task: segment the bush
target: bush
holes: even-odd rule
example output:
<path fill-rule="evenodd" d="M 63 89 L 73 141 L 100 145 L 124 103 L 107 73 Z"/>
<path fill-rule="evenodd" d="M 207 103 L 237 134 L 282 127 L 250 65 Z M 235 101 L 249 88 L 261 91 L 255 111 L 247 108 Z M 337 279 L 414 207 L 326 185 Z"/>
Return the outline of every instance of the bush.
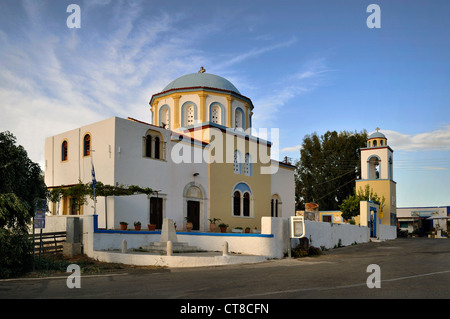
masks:
<path fill-rule="evenodd" d="M 27 233 L 14 233 L 6 229 L 0 229 L 0 278 L 6 278 L 18 276 L 32 269 L 33 258 L 32 255 L 32 243 Z"/>
<path fill-rule="evenodd" d="M 292 250 L 291 254 L 293 258 L 298 258 L 310 256 L 317 256 L 322 254 L 322 250 L 313 246 L 307 248 L 303 247 L 305 246 L 299 245 L 292 249 Z"/>

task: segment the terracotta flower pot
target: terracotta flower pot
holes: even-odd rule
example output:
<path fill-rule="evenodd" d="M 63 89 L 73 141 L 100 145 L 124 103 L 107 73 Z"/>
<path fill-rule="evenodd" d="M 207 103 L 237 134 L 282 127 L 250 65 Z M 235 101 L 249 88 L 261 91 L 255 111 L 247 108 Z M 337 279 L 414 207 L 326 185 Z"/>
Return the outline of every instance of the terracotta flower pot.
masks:
<path fill-rule="evenodd" d="M 149 231 L 155 231 L 156 227 L 156 225 L 154 224 L 148 224 L 148 227 Z"/>
<path fill-rule="evenodd" d="M 128 225 L 126 224 L 120 224 L 120 230 L 127 230 Z"/>

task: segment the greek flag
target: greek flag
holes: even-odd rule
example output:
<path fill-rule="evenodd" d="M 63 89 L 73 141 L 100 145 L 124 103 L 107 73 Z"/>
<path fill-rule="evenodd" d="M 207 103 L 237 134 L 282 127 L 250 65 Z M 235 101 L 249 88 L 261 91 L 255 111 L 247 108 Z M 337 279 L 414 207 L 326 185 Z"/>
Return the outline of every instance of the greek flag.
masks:
<path fill-rule="evenodd" d="M 92 178 L 92 182 L 94 190 L 95 191 L 96 180 L 94 166 L 92 162 L 92 168 L 91 172 Z"/>

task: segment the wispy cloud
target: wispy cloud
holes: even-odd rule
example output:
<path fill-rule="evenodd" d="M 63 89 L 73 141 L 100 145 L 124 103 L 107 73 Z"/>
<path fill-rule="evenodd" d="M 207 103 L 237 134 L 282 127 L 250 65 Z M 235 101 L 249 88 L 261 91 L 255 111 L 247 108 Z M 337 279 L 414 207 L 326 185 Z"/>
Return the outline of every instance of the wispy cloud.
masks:
<path fill-rule="evenodd" d="M 332 71 L 327 65 L 325 58 L 316 58 L 308 61 L 300 68 L 297 71 L 284 76 L 282 80 L 275 81 L 272 86 L 270 91 L 254 100 L 254 104 L 258 107 L 258 112 L 254 117 L 255 125 L 261 127 L 267 127 L 271 124 L 281 108 L 294 98 L 310 92 L 316 89 L 325 83 L 325 75 Z"/>
<path fill-rule="evenodd" d="M 2 65 L 0 76 L 0 130 L 9 130 L 17 136 L 18 142 L 26 148 L 31 158 L 42 165 L 44 142 L 46 137 L 112 116 L 131 116 L 150 121 L 148 102 L 151 95 L 161 89 L 173 79 L 174 75 L 200 65 L 206 60 L 194 44 L 202 32 L 196 24 L 190 24 L 181 31 L 177 23 L 183 19 L 183 15 L 158 13 L 158 19 L 150 18 L 144 12 L 146 2 L 112 2 L 104 0 L 82 4 L 82 29 L 51 28 L 52 22 L 48 22 L 52 6 L 47 3 L 38 4 L 34 1 L 23 1 L 17 10 L 21 12 L 22 27 L 11 33 L 12 28 L 0 30 L 0 58 Z M 3 16 L 5 25 L 18 23 Z M 65 22 L 66 12 L 58 16 Z"/>
<path fill-rule="evenodd" d="M 235 64 L 243 62 L 251 58 L 267 53 L 271 51 L 276 50 L 283 48 L 288 47 L 295 43 L 298 40 L 293 36 L 291 39 L 281 42 L 261 47 L 254 48 L 246 52 L 237 53 L 233 58 L 229 59 L 225 62 L 221 63 L 217 66 L 217 69 L 225 69 Z"/>

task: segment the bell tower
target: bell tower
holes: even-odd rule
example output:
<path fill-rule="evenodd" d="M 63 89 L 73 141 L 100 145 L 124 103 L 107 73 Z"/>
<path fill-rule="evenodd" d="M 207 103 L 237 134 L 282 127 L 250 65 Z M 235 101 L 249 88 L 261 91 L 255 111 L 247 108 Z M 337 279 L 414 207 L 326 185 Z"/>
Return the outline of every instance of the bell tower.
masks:
<path fill-rule="evenodd" d="M 386 137 L 377 126 L 376 131 L 368 136 L 366 148 L 361 148 L 361 179 L 356 181 L 356 189 L 365 188 L 367 184 L 380 198 L 384 196 L 385 200 L 384 206 L 380 210 L 380 216 L 381 224 L 390 225 L 395 225 L 396 211 L 396 183 L 393 178 L 393 151 L 388 144 Z"/>

